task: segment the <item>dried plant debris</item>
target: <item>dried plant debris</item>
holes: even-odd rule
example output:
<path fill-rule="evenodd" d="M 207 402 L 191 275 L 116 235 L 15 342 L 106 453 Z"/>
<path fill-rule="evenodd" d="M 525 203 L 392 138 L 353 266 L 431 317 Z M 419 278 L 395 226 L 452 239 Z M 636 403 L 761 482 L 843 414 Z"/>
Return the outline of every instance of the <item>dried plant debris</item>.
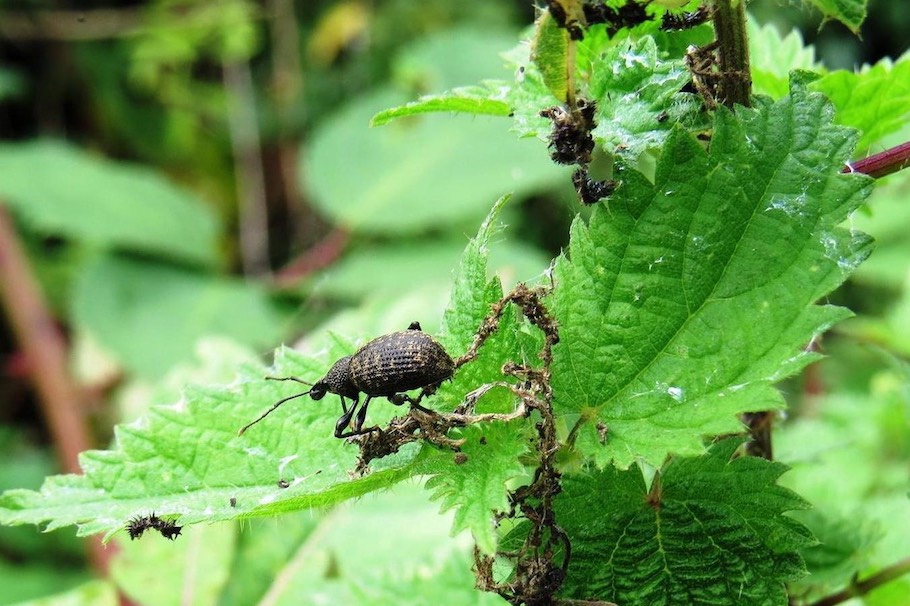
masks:
<path fill-rule="evenodd" d="M 539 115 L 550 119 L 554 125 L 549 138 L 549 146 L 551 157 L 554 162 L 565 165 L 579 164 L 584 165 L 590 163 L 595 144 L 591 132 L 596 126 L 595 116 L 596 104 L 579 98 L 574 109 L 555 106 L 542 110 Z"/>
<path fill-rule="evenodd" d="M 574 172 L 572 178 L 573 184 L 580 201 L 586 205 L 591 205 L 595 204 L 602 199 L 609 198 L 613 193 L 618 185 L 617 181 L 611 180 L 597 180 L 590 177 L 586 167 L 582 167 Z"/>
<path fill-rule="evenodd" d="M 421 439 L 455 451 L 455 464 L 464 464 L 467 459 L 458 451 L 464 442 L 448 437 L 450 429 L 485 422 L 506 422 L 535 415 L 535 447 L 537 461 L 531 484 L 513 489 L 508 495 L 509 510 L 497 514 L 497 522 L 509 518 L 527 524 L 528 532 L 519 548 L 489 556 L 474 552 L 478 587 L 498 594 L 513 604 L 541 605 L 553 603 L 553 597 L 563 582 L 571 553 L 569 538 L 556 522 L 551 501 L 561 490 L 560 478 L 555 459 L 559 449 L 552 403 L 553 396 L 550 384 L 550 368 L 552 361 L 552 347 L 559 342 L 558 326 L 541 300 L 548 290 L 520 285 L 493 305 L 478 329 L 468 350 L 454 361 L 456 370 L 476 358 L 481 347 L 499 328 L 503 313 L 509 305 L 516 305 L 526 319 L 544 334 L 544 342 L 538 356 L 541 362 L 539 367 L 509 361 L 501 368 L 505 380 L 485 384 L 466 395 L 460 405 L 451 413 L 435 412 L 412 408 L 408 415 L 395 418 L 383 430 L 351 438 L 360 446 L 360 457 L 355 473 L 363 474 L 372 460 L 396 452 L 405 444 Z M 497 387 L 509 389 L 518 400 L 513 411 L 506 413 L 475 414 L 476 404 L 484 394 Z M 514 566 L 514 573 L 508 580 L 498 581 L 493 577 L 493 563 L 498 556 L 509 559 Z"/>
<path fill-rule="evenodd" d="M 692 83 L 696 91 L 702 98 L 706 108 L 710 110 L 715 109 L 721 100 L 720 83 L 722 79 L 722 75 L 719 69 L 719 60 L 717 54 L 717 43 L 714 42 L 703 47 L 689 47 L 685 57 L 685 62 L 692 76 Z"/>

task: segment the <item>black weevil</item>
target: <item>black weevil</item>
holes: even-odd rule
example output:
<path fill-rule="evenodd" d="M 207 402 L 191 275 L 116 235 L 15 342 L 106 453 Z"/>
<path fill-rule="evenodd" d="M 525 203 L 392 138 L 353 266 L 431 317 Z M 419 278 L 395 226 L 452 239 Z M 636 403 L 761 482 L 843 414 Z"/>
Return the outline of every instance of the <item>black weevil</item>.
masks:
<path fill-rule="evenodd" d="M 377 427 L 363 428 L 369 403 L 373 397 L 384 397 L 397 406 L 407 403 L 426 412 L 430 412 L 419 404 L 423 396 L 431 393 L 444 381 L 453 375 L 455 368 L 454 360 L 435 339 L 423 331 L 418 322 L 412 322 L 408 329 L 381 336 L 367 343 L 350 356 L 346 356 L 336 361 L 323 378 L 312 384 L 295 377 L 271 378 L 275 380 L 291 380 L 310 386 L 309 390 L 280 400 L 261 416 L 241 429 L 239 435 L 289 400 L 308 395 L 315 400 L 320 400 L 329 392 L 340 397 L 343 413 L 336 423 L 334 435 L 340 439 L 376 431 Z M 403 392 L 421 388 L 421 394 L 415 399 Z M 358 407 L 361 392 L 367 396 L 362 406 Z M 353 404 L 348 408 L 345 398 L 353 399 Z M 356 414 L 352 431 L 347 429 Z"/>

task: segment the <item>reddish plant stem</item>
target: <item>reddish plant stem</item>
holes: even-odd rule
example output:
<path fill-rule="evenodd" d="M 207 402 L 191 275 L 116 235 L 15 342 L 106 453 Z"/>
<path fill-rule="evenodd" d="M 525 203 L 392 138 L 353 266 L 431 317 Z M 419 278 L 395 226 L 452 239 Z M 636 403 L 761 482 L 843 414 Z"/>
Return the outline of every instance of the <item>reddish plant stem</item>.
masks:
<path fill-rule="evenodd" d="M 843 590 L 814 602 L 811 606 L 834 606 L 869 593 L 873 590 L 910 572 L 910 558 L 906 558 L 861 581 L 855 580 Z"/>
<path fill-rule="evenodd" d="M 880 178 L 901 170 L 910 167 L 910 140 L 884 151 L 856 161 L 848 161 L 842 171 L 844 173 L 862 173 L 875 178 Z"/>
<path fill-rule="evenodd" d="M 77 454 L 90 446 L 89 434 L 80 407 L 78 390 L 69 376 L 66 345 L 45 302 L 40 286 L 35 278 L 6 209 L 0 204 L 0 297 L 26 362 L 26 368 L 38 393 L 40 405 L 56 447 L 61 469 L 73 473 L 79 472 Z"/>
<path fill-rule="evenodd" d="M 67 348 L 38 284 L 6 208 L 0 202 L 0 300 L 26 362 L 25 366 L 38 395 L 39 404 L 55 446 L 61 469 L 67 472 L 79 473 L 78 454 L 92 446 L 89 430 L 80 405 L 80 392 L 69 374 Z M 106 571 L 113 550 L 105 550 L 99 539 L 88 542 L 89 556 L 96 571 Z"/>
<path fill-rule="evenodd" d="M 340 256 L 350 239 L 350 232 L 342 228 L 336 228 L 322 240 L 274 274 L 273 279 L 274 284 L 279 287 L 291 287 L 310 274 L 331 264 Z"/>

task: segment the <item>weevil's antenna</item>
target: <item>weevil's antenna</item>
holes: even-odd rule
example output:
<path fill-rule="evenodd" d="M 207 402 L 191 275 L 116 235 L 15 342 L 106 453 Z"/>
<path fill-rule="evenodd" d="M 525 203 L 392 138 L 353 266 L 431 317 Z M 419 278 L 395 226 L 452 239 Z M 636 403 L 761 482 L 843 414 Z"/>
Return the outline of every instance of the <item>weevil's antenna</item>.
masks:
<path fill-rule="evenodd" d="M 249 428 L 262 420 L 281 405 L 288 401 L 304 396 L 311 394 L 310 390 L 309 390 L 282 399 L 277 402 L 268 410 L 253 421 L 243 427 L 239 430 L 237 435 L 240 436 Z M 265 379 L 282 381 L 289 380 L 304 384 L 312 387 L 312 384 L 295 377 L 265 377 Z"/>
<path fill-rule="evenodd" d="M 265 379 L 267 380 L 282 381 L 292 381 L 297 382 L 311 387 L 315 384 L 310 383 L 299 378 L 294 376 L 280 377 L 266 376 Z"/>

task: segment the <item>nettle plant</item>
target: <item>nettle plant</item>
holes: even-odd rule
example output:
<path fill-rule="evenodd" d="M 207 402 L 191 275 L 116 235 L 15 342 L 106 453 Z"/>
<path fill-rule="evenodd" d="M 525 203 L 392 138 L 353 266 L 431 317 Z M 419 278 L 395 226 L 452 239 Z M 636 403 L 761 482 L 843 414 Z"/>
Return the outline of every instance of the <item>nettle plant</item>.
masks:
<path fill-rule="evenodd" d="M 319 404 L 302 397 L 238 436 L 238 430 L 280 400 L 305 390 L 265 376 L 316 380 L 373 335 L 324 336 L 318 356 L 280 348 L 271 367 L 246 366 L 235 383 L 219 387 L 187 387 L 180 403 L 156 408 L 138 423 L 118 427 L 113 449 L 82 454 L 83 475 L 51 476 L 40 491 L 10 490 L 0 499 L 0 519 L 7 524 L 77 525 L 80 535 L 125 536 L 157 529 L 177 547 L 213 522 L 283 515 L 272 529 L 242 540 L 220 583 L 227 604 L 300 597 L 288 589 L 340 574 L 337 563 L 307 560 L 306 544 L 318 533 L 318 522 L 286 514 L 334 506 L 416 477 L 473 538 L 473 560 L 447 560 L 428 574 L 367 581 L 366 570 L 354 569 L 346 598 L 370 603 L 653 604 L 834 604 L 900 575 L 904 567 L 880 571 L 873 582 L 857 580 L 863 561 L 818 556 L 819 540 L 791 513 L 811 507 L 805 498 L 777 483 L 788 467 L 772 459 L 773 420 L 787 405 L 775 385 L 819 358 L 809 344 L 851 312 L 819 302 L 846 280 L 871 251 L 871 239 L 844 224 L 873 190 L 874 176 L 894 171 L 906 160 L 901 147 L 864 162 L 850 162 L 880 136 L 897 129 L 907 110 L 885 115 L 862 104 L 907 77 L 906 61 L 854 74 L 824 71 L 770 30 L 753 29 L 768 54 L 750 68 L 744 1 L 728 0 L 583 3 L 555 0 L 541 13 L 529 37 L 504 57 L 516 67 L 514 82 L 488 82 L 429 97 L 377 114 L 375 125 L 432 111 L 507 116 L 519 136 L 536 136 L 555 161 L 567 165 L 581 202 L 594 210 L 572 224 L 568 247 L 534 283 L 505 292 L 498 278 L 488 278 L 487 255 L 506 196 L 496 204 L 461 258 L 438 339 L 454 361 L 452 377 L 417 398 L 373 403 L 365 426 L 381 427 L 343 439 L 333 438 L 340 412 L 332 392 Z M 814 2 L 828 15 L 857 28 L 864 8 L 861 2 Z M 376 525 L 365 522 L 358 535 L 367 544 Z"/>

